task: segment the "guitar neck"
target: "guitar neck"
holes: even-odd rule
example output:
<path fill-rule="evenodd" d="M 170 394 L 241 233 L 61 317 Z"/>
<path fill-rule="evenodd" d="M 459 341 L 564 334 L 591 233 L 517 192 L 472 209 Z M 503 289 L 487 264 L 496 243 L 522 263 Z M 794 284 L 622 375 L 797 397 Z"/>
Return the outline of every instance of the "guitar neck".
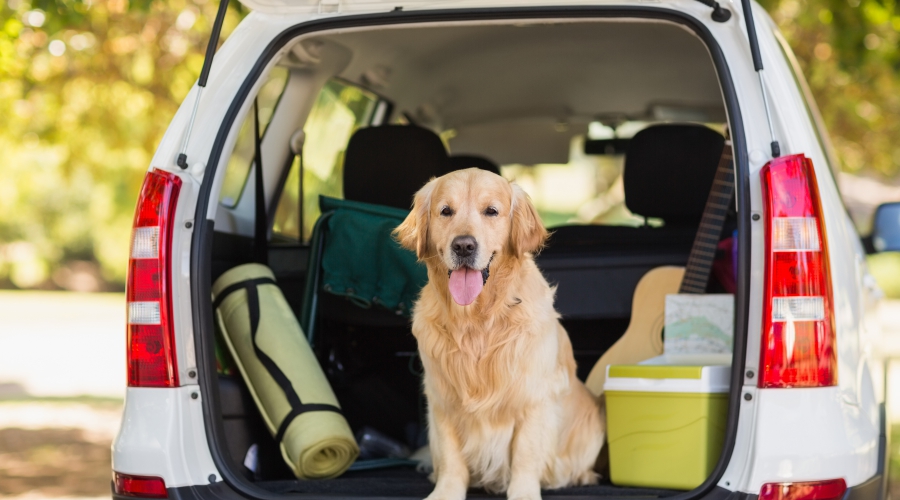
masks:
<path fill-rule="evenodd" d="M 688 293 L 701 294 L 705 292 L 721 233 L 728 211 L 734 189 L 734 173 L 732 165 L 732 154 L 730 141 L 726 141 L 717 169 L 712 187 L 706 203 L 699 227 L 693 243 L 679 292 L 683 294 Z"/>

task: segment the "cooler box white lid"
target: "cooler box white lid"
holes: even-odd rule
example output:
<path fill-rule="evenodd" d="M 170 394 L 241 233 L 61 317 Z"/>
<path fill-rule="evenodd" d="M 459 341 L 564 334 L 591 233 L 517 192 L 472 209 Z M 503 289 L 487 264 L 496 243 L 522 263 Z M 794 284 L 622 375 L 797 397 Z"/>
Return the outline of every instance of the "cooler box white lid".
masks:
<path fill-rule="evenodd" d="M 607 376 L 603 391 L 663 392 L 684 393 L 725 393 L 729 392 L 731 367 L 727 365 L 707 365 L 667 364 L 671 361 L 663 355 L 634 365 L 607 365 Z"/>

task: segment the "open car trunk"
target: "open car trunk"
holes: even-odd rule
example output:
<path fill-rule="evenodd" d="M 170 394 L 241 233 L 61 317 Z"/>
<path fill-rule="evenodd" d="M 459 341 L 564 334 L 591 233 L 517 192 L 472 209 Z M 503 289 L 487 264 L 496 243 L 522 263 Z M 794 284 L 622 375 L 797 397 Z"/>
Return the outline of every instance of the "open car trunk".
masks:
<path fill-rule="evenodd" d="M 364 449 L 383 462 L 363 460 L 335 479 L 297 480 L 282 455 L 210 315 L 199 330 L 198 349 L 201 353 L 207 424 L 215 458 L 229 485 L 258 498 L 304 494 L 350 497 L 426 497 L 434 488 L 423 468 L 403 460 L 384 462 L 385 450 L 404 456 L 428 444 L 425 422 L 427 404 L 421 390 L 422 367 L 410 328 L 408 307 L 359 300 L 354 291 L 330 286 L 322 266 L 328 236 L 315 233 L 331 213 L 320 195 L 406 210 L 416 188 L 442 168 L 423 176 L 422 165 L 396 163 L 390 155 L 412 142 L 403 133 L 362 141 L 359 130 L 404 126 L 424 129 L 438 136 L 458 166 L 491 169 L 524 186 L 553 234 L 535 261 L 551 285 L 557 285 L 555 304 L 573 344 L 580 380 L 585 380 L 597 361 L 639 318 L 653 312 L 631 308 L 639 279 L 660 266 L 684 266 L 688 261 L 728 128 L 737 152 L 744 150 L 739 114 L 725 63 L 710 33 L 690 18 L 648 10 L 594 10 L 579 10 L 577 20 L 567 12 L 520 13 L 493 11 L 494 20 L 470 21 L 465 11 L 408 18 L 422 24 L 384 25 L 346 31 L 303 31 L 281 38 L 292 47 L 263 77 L 268 79 L 258 95 L 262 139 L 257 146 L 252 135 L 253 116 L 226 125 L 238 139 L 227 163 L 222 193 L 210 193 L 210 203 L 220 202 L 214 228 L 197 231 L 194 264 L 202 267 L 198 297 L 208 297 L 212 284 L 230 268 L 259 260 L 260 238 L 253 239 L 256 147 L 261 148 L 268 219 L 267 264 L 299 322 L 355 436 L 383 440 Z M 731 200 L 706 293 L 732 293 L 735 298 L 734 373 L 739 373 L 743 353 L 746 244 L 740 237 L 749 214 Z M 600 484 L 547 491 L 544 495 L 673 497 L 683 491 L 613 485 L 601 464 Z M 721 436 L 724 457 L 697 492 L 711 488 L 730 455 L 737 418 L 733 415 Z M 671 151 L 689 151 L 691 158 L 671 158 Z M 747 186 L 737 174 L 737 192 Z"/>

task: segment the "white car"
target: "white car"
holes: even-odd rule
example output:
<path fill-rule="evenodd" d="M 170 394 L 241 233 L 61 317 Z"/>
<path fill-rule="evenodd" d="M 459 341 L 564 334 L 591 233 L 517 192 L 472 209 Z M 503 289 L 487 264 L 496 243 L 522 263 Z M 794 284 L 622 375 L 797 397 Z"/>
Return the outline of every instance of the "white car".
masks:
<path fill-rule="evenodd" d="M 754 37 L 748 37 L 747 9 L 739 1 L 687 0 L 241 0 L 251 11 L 220 48 L 173 119 L 149 167 L 136 212 L 128 284 L 128 387 L 121 429 L 112 447 L 114 498 L 424 498 L 432 490 L 425 476 L 410 468 L 353 471 L 333 480 L 298 480 L 289 473 L 240 376 L 231 371 L 214 320 L 210 287 L 226 269 L 266 259 L 283 293 L 308 333 L 353 431 L 372 427 L 394 444 L 414 448 L 424 443 L 414 343 L 403 311 L 360 309 L 333 294 L 319 293 L 313 231 L 324 195 L 407 209 L 413 193 L 429 176 L 476 165 L 516 179 L 531 195 L 553 236 L 537 263 L 557 289 L 556 306 L 571 337 L 582 378 L 642 311 L 631 309 L 636 283 L 651 268 L 687 263 L 712 182 L 711 171 L 693 165 L 717 165 L 726 130 L 733 144 L 735 187 L 708 290 L 733 292 L 735 313 L 728 414 L 719 455 L 705 481 L 690 492 L 616 485 L 604 479 L 594 488 L 545 492 L 544 496 L 803 499 L 886 498 L 887 462 L 884 373 L 873 311 L 880 293 L 866 267 L 866 249 L 843 205 L 832 174 L 838 167 L 814 104 L 791 51 L 764 10 L 753 3 Z M 880 207 L 869 251 L 900 249 L 900 207 Z"/>

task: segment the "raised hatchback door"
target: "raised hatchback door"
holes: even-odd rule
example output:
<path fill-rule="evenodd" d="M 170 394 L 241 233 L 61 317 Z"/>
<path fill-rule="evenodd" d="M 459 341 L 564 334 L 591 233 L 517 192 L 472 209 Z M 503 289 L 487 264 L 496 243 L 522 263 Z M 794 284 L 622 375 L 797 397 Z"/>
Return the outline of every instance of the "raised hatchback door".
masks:
<path fill-rule="evenodd" d="M 251 9 L 262 12 L 279 14 L 353 12 L 372 11 L 386 11 L 409 6 L 424 5 L 449 4 L 454 0 L 239 0 L 242 4 Z"/>

